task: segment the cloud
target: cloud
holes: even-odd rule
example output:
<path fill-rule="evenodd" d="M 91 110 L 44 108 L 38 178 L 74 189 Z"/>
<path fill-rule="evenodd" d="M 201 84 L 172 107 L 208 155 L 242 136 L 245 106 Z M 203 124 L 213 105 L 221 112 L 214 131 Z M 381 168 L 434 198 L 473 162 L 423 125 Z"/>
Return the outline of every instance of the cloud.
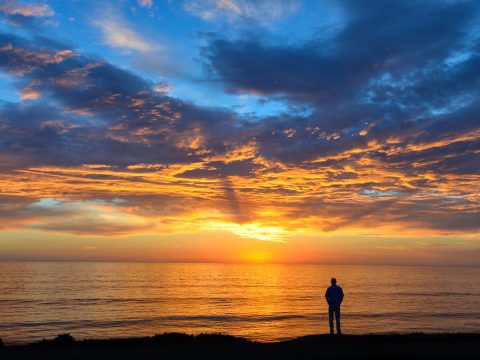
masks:
<path fill-rule="evenodd" d="M 469 131 L 478 127 L 470 119 L 478 105 L 480 79 L 478 75 L 479 39 L 475 34 L 475 22 L 480 16 L 480 8 L 476 2 L 450 2 L 441 4 L 409 2 L 387 2 L 379 8 L 374 2 L 366 2 L 361 5 L 344 2 L 345 24 L 332 38 L 315 37 L 302 44 L 290 45 L 272 45 L 272 41 L 262 42 L 262 36 L 251 36 L 236 40 L 213 38 L 202 52 L 210 79 L 225 86 L 226 90 L 233 93 L 246 93 L 272 99 L 282 97 L 286 103 L 307 104 L 312 110 L 311 115 L 298 117 L 283 115 L 266 119 L 258 136 L 261 155 L 289 162 L 308 161 L 320 156 L 331 155 L 350 149 L 361 147 L 399 136 L 405 141 L 434 141 L 456 131 Z M 473 137 L 464 150 L 474 157 L 472 146 L 478 140 Z M 411 157 L 424 155 L 420 153 L 410 153 Z M 430 152 L 437 154 L 438 149 Z M 395 157 L 392 151 L 390 159 Z"/>
<path fill-rule="evenodd" d="M 146 8 L 151 8 L 153 5 L 153 0 L 137 0 L 137 1 L 139 5 L 140 6 Z"/>
<path fill-rule="evenodd" d="M 20 15 L 26 17 L 50 17 L 55 15 L 55 13 L 51 7 L 47 4 L 37 3 L 26 3 L 21 1 L 9 0 L 4 0 L 0 6 L 0 10 L 6 14 L 11 15 Z"/>
<path fill-rule="evenodd" d="M 61 63 L 63 61 L 68 58 L 76 56 L 76 55 L 71 49 L 47 49 L 42 47 L 33 50 L 20 39 L 13 36 L 6 36 L 0 40 L 0 59 L 2 67 L 12 74 L 22 76 L 37 69 L 53 64 Z"/>
<path fill-rule="evenodd" d="M 164 83 L 159 83 L 155 85 L 154 86 L 154 91 L 162 93 L 165 93 L 170 91 L 172 87 L 168 84 Z"/>
<path fill-rule="evenodd" d="M 8 197 L 2 196 L 0 200 L 0 216 L 3 229 L 16 228 L 20 226 L 30 229 L 38 229 L 56 232 L 67 232 L 71 234 L 82 235 L 119 236 L 136 232 L 144 232 L 152 229 L 154 224 L 147 221 L 141 217 L 118 211 L 114 202 L 92 201 L 82 201 L 70 202 L 54 199 L 40 199 L 27 201 L 21 198 Z"/>
<path fill-rule="evenodd" d="M 110 15 L 94 20 L 93 24 L 100 29 L 105 43 L 112 48 L 128 51 L 134 50 L 142 53 L 151 51 L 155 49 L 155 45 L 148 41 L 142 36 L 125 20 L 118 15 L 114 15 L 114 11 L 109 11 Z"/>
<path fill-rule="evenodd" d="M 66 164 L 77 165 L 84 163 L 109 164 L 115 159 L 115 166 L 127 166 L 140 163 L 185 163 L 198 161 L 203 156 L 229 146 L 228 136 L 234 143 L 235 129 L 235 115 L 225 110 L 205 109 L 167 96 L 152 84 L 139 77 L 99 59 L 77 54 L 60 44 L 51 44 L 49 49 L 6 34 L 0 44 L 1 65 L 4 70 L 17 77 L 17 85 L 23 94 L 30 94 L 30 100 L 41 94 L 43 103 L 33 102 L 30 106 L 8 103 L 2 108 L 1 127 L 10 131 L 2 134 L 2 150 L 18 161 L 17 166 Z M 150 159 L 145 157 L 146 151 L 151 153 Z M 8 161 L 2 166 L 10 166 L 13 162 Z M 114 153 L 129 155 L 115 157 Z M 218 136 L 218 132 L 223 132 L 223 136 Z M 212 125 L 215 131 L 208 130 Z"/>
<path fill-rule="evenodd" d="M 432 3 L 418 3 L 414 12 L 410 3 L 389 2 L 380 7 L 368 3 L 362 8 L 345 1 L 346 24 L 332 39 L 313 38 L 307 43 L 290 46 L 263 42 L 261 37 L 230 40 L 213 37 L 202 54 L 213 78 L 233 93 L 249 92 L 290 104 L 306 105 L 312 110 L 306 115 L 281 114 L 261 118 L 242 116 L 229 109 L 199 106 L 168 95 L 169 83 L 156 84 L 100 58 L 76 51 L 64 44 L 41 38 L 3 34 L 0 41 L 0 68 L 12 78 L 12 84 L 25 99 L 16 103 L 4 101 L 0 107 L 0 187 L 5 194 L 0 214 L 2 225 L 9 228 L 33 228 L 48 231 L 125 235 L 129 233 L 227 230 L 250 238 L 268 238 L 268 231 L 284 239 L 296 232 L 313 234 L 336 233 L 361 234 L 365 232 L 387 235 L 479 234 L 478 164 L 480 151 L 478 58 L 480 43 L 471 30 L 478 16 L 476 2 L 448 2 L 432 7 Z M 58 199 L 54 206 L 40 202 L 44 199 Z M 64 218 L 54 211 L 59 208 Z"/>
<path fill-rule="evenodd" d="M 203 164 L 202 168 L 187 170 L 182 173 L 177 175 L 178 177 L 193 178 L 225 178 L 231 176 L 250 176 L 254 174 L 254 170 L 259 168 L 260 165 L 253 163 L 251 158 L 250 159 L 242 160 L 234 161 L 227 163 L 220 161 L 214 161 Z"/>
<path fill-rule="evenodd" d="M 184 9 L 190 13 L 206 21 L 213 21 L 227 19 L 231 22 L 240 20 L 253 21 L 263 25 L 267 25 L 275 21 L 288 16 L 294 13 L 298 7 L 298 1 L 294 0 L 287 0 L 282 2 L 267 0 L 259 0 L 255 1 L 247 0 L 207 0 L 203 1 L 195 0 L 188 0 L 184 2 Z"/>
<path fill-rule="evenodd" d="M 277 41 L 277 45 L 262 40 L 261 36 L 251 36 L 234 40 L 214 37 L 202 52 L 210 79 L 221 84 L 231 93 L 246 93 L 270 98 L 283 97 L 286 102 L 308 104 L 313 109 L 316 125 L 329 132 L 332 128 L 345 130 L 358 128 L 364 135 L 369 124 L 376 123 L 378 128 L 389 126 L 396 122 L 403 123 L 404 119 L 416 120 L 454 111 L 470 104 L 478 98 L 478 38 L 475 34 L 475 20 L 479 18 L 480 8 L 476 2 L 450 2 L 441 4 L 409 2 L 387 2 L 380 7 L 368 1 L 361 5 L 344 2 L 345 24 L 332 38 L 325 39 L 320 34 L 300 44 L 282 45 L 289 40 Z"/>
<path fill-rule="evenodd" d="M 192 63 L 184 58 L 184 54 L 181 50 L 181 46 L 174 46 L 160 40 L 157 33 L 155 39 L 151 36 L 141 32 L 140 29 L 133 25 L 127 20 L 117 11 L 111 8 L 107 8 L 104 12 L 109 14 L 101 18 L 96 18 L 91 23 L 100 30 L 101 34 L 100 36 L 104 44 L 118 51 L 123 55 L 129 55 L 135 68 L 140 69 L 148 73 L 163 77 L 177 77 L 188 73 Z"/>
<path fill-rule="evenodd" d="M 434 96 L 432 88 L 422 81 L 431 78 L 430 84 L 447 81 L 451 71 L 466 73 L 475 71 L 475 56 L 446 67 L 445 62 L 455 54 L 472 51 L 477 40 L 471 39 L 469 28 L 479 13 L 479 7 L 473 2 L 452 3 L 439 7 L 423 5 L 412 10 L 413 2 L 388 2 L 383 7 L 367 6 L 348 8 L 351 18 L 345 27 L 332 39 L 313 38 L 304 44 L 289 46 L 263 44 L 258 36 L 239 40 L 214 39 L 204 50 L 204 55 L 212 74 L 232 92 L 248 92 L 267 95 L 282 94 L 301 101 L 328 102 L 335 100 L 344 100 L 357 96 L 375 98 L 377 86 L 389 86 L 390 91 L 400 86 L 404 91 L 406 86 L 413 91 L 402 94 L 412 94 L 408 100 L 412 100 L 421 86 L 424 96 Z M 409 21 L 403 21 L 412 11 L 416 12 L 414 18 Z M 382 94 L 389 94 L 383 89 Z"/>

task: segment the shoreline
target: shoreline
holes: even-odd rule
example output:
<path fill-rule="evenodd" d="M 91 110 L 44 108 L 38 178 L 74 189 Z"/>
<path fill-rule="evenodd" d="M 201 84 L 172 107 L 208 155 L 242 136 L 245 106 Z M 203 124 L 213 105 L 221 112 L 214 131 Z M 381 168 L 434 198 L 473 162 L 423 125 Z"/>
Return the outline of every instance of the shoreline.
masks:
<path fill-rule="evenodd" d="M 76 340 L 68 334 L 59 335 L 55 338 L 22 345 L 7 345 L 0 348 L 1 359 L 100 359 L 104 358 L 127 359 L 151 359 L 159 357 L 181 359 L 218 359 L 222 358 L 239 359 L 291 358 L 300 359 L 308 358 L 327 359 L 447 359 L 459 357 L 463 359 L 480 359 L 480 332 L 477 333 L 426 333 L 351 335 L 336 336 L 326 335 L 310 335 L 278 342 L 257 342 L 229 335 L 217 334 L 208 334 L 190 335 L 182 333 L 166 333 L 148 337 L 143 337 L 108 339 L 94 339 Z"/>

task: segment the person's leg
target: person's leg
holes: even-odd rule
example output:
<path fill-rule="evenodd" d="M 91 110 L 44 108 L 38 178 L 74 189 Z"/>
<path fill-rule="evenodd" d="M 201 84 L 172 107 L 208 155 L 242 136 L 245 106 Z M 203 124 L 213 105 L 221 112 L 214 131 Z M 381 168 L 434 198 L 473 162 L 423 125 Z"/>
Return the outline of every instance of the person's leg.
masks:
<path fill-rule="evenodd" d="M 330 334 L 334 334 L 334 330 L 333 319 L 334 308 L 333 307 L 329 307 L 329 322 L 330 330 Z"/>
<path fill-rule="evenodd" d="M 336 326 L 337 330 L 337 334 L 340 335 L 342 334 L 341 330 L 340 315 L 340 307 L 336 308 L 335 310 Z"/>

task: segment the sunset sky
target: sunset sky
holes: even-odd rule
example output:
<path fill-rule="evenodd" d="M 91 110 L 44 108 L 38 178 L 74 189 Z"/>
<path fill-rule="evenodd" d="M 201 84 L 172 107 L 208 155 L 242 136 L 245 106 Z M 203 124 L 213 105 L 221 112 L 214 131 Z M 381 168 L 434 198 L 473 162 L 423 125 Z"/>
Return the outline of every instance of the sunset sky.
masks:
<path fill-rule="evenodd" d="M 204 261 L 369 264 L 480 265 L 480 1 L 446 0 L 398 1 L 207 0 L 31 1 L 0 0 L 0 260 Z"/>

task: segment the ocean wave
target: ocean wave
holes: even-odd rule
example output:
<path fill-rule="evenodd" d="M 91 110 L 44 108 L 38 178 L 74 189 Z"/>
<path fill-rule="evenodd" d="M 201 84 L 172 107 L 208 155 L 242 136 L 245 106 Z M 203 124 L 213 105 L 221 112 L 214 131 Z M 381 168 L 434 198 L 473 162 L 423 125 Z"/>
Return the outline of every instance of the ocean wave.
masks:
<path fill-rule="evenodd" d="M 139 298 L 87 298 L 68 298 L 46 299 L 41 300 L 37 299 L 0 299 L 0 310 L 3 306 L 20 305 L 29 305 L 33 304 L 36 306 L 52 306 L 59 305 L 64 306 L 101 305 L 124 304 L 159 304 L 180 301 L 188 303 L 189 302 L 216 303 L 235 303 L 241 301 L 251 300 L 251 298 L 244 297 L 218 298 L 201 296 L 195 297 L 173 297 L 161 296 L 163 297 Z"/>
<path fill-rule="evenodd" d="M 418 312 L 413 311 L 411 312 L 398 312 L 376 313 L 343 313 L 344 318 L 358 319 L 379 318 L 404 319 L 423 319 L 423 320 L 431 318 L 466 318 L 464 319 L 473 318 L 480 318 L 480 312 L 444 312 L 440 313 Z"/>
<path fill-rule="evenodd" d="M 27 328 L 33 328 L 37 327 L 46 328 L 57 327 L 64 328 L 68 327 L 75 328 L 101 328 L 128 327 L 134 325 L 167 325 L 173 321 L 177 327 L 186 326 L 190 327 L 201 326 L 207 326 L 213 323 L 221 323 L 225 324 L 236 323 L 240 323 L 285 322 L 292 320 L 302 320 L 314 322 L 324 321 L 327 314 L 315 313 L 304 315 L 294 314 L 272 315 L 260 315 L 256 314 L 246 315 L 172 315 L 163 316 L 127 319 L 109 320 L 87 320 L 43 321 L 0 323 L 0 329 Z M 432 313 L 390 312 L 388 313 L 344 313 L 343 316 L 345 322 L 352 321 L 375 319 L 406 320 L 422 320 L 440 318 L 456 318 L 461 319 L 480 318 L 480 312 L 474 313 Z"/>
<path fill-rule="evenodd" d="M 203 322 L 207 324 L 212 322 L 233 323 L 244 322 L 248 323 L 261 322 L 281 321 L 299 319 L 307 319 L 302 315 L 252 315 L 240 316 L 218 315 L 196 315 L 192 316 L 184 315 L 170 315 L 166 316 L 146 318 L 127 319 L 103 321 L 91 320 L 57 321 L 29 322 L 20 322 L 4 323 L 0 324 L 0 329 L 5 329 L 27 327 L 43 327 L 62 326 L 89 327 L 109 327 L 126 326 L 138 324 L 148 324 L 174 321 L 181 322 Z"/>

